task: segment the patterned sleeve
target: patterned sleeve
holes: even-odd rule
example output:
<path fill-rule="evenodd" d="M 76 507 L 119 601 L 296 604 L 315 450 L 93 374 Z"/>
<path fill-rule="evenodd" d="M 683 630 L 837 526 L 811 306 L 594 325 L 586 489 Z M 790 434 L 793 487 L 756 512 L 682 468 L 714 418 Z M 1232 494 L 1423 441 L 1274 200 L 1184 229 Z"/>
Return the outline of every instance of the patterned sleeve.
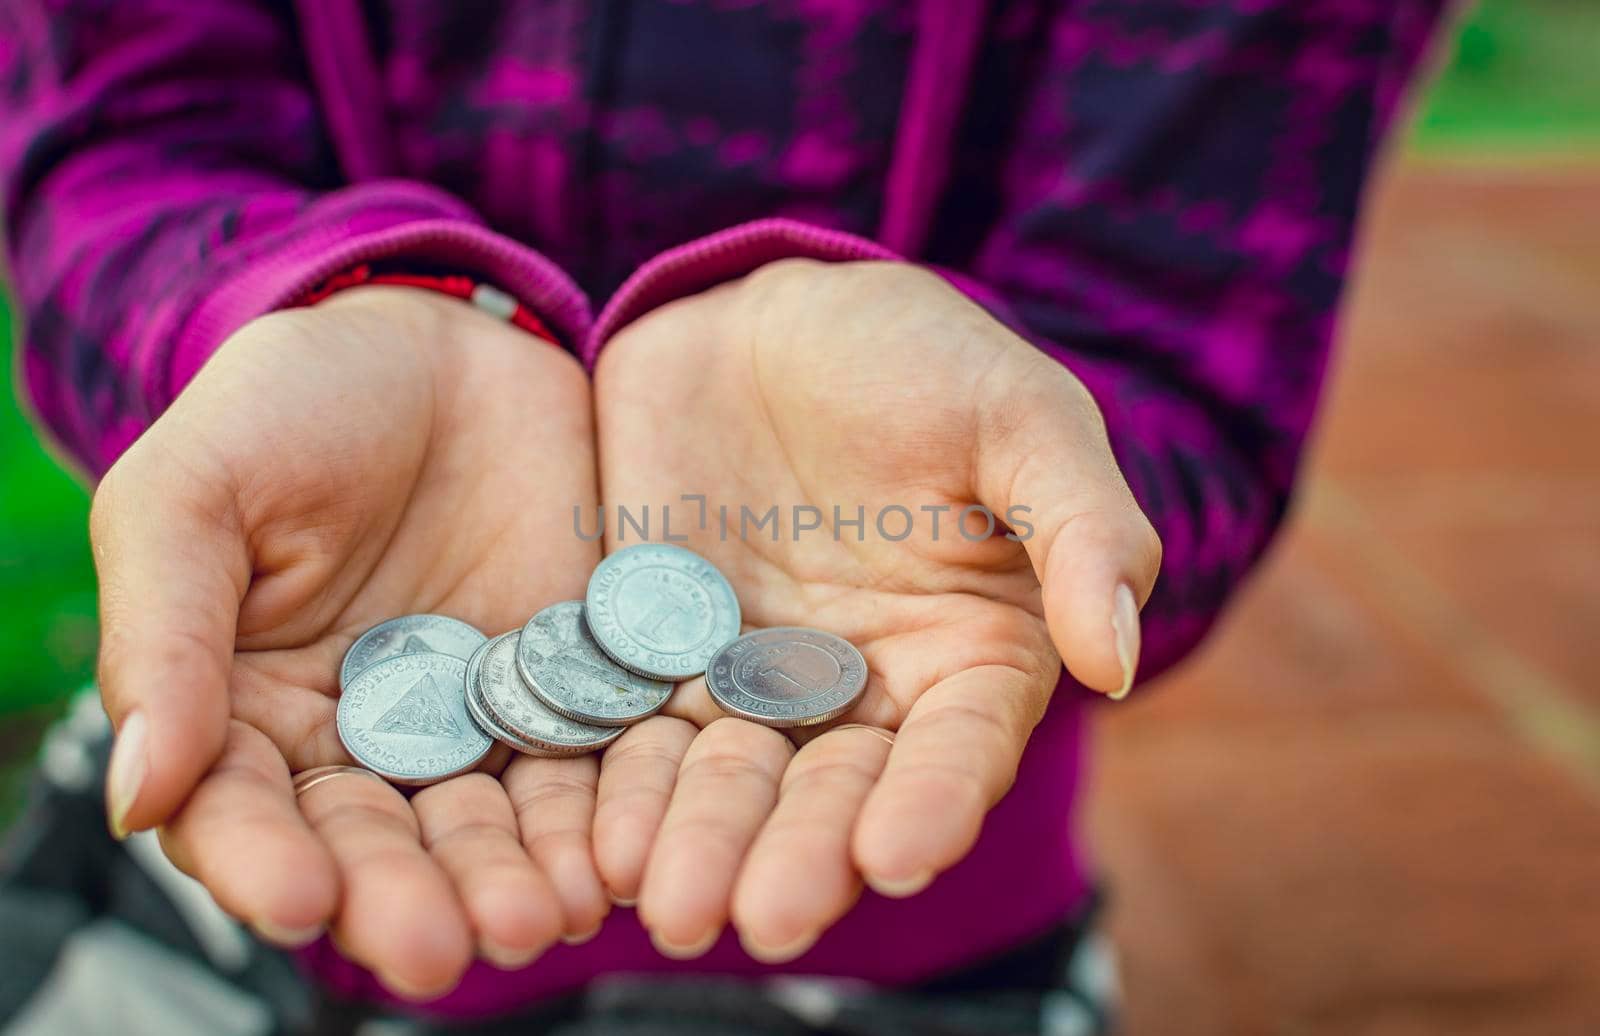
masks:
<path fill-rule="evenodd" d="M 287 302 L 328 275 L 363 261 L 393 257 L 425 259 L 489 279 L 539 312 L 559 333 L 586 320 L 586 302 L 569 280 L 539 255 L 484 228 L 465 204 L 434 187 L 396 180 L 343 187 L 287 18 L 289 5 L 237 0 L 10 0 L 0 7 L 0 157 L 9 276 L 25 325 L 23 382 L 38 414 L 76 459 L 96 474 L 105 470 L 170 401 L 222 340 L 242 324 Z"/>
<path fill-rule="evenodd" d="M 1119 465 L 1164 542 L 1163 570 L 1145 612 L 1140 677 L 1147 679 L 1180 659 L 1197 643 L 1268 543 L 1283 516 L 1321 383 L 1364 182 L 1443 0 L 1305 3 L 1300 0 L 1159 1 L 1062 3 L 1053 24 L 1044 25 L 1046 59 L 1035 69 L 1016 58 L 1034 39 L 1025 21 L 1011 26 L 1011 44 L 986 51 L 961 146 L 924 254 L 950 282 L 1077 375 L 1096 397 Z M 649 309 L 791 255 L 834 261 L 902 258 L 881 242 L 788 219 L 765 219 L 737 226 L 663 253 L 643 265 L 611 299 L 582 348 L 591 362 L 611 334 Z M 1020 109 L 1006 85 L 1018 76 L 1034 76 Z M 985 105 L 982 94 L 997 87 L 1004 100 Z"/>
<path fill-rule="evenodd" d="M 1144 677 L 1172 664 L 1197 642 L 1283 518 L 1321 382 L 1363 186 L 1380 140 L 1437 12 L 1434 0 L 1342 4 L 1232 0 L 1213 4 L 1079 3 L 1051 29 L 1048 60 L 1018 120 L 1012 148 L 997 169 L 981 154 L 953 172 L 952 188 L 1000 215 L 952 280 L 1080 376 L 1103 410 L 1117 460 L 1165 544 L 1164 568 L 1145 614 Z"/>

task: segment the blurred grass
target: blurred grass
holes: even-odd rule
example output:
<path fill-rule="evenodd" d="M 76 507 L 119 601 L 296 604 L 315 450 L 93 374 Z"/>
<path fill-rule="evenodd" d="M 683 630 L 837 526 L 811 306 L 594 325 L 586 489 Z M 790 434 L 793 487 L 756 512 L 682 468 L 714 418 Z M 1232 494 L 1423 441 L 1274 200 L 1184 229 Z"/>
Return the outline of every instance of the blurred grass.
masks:
<path fill-rule="evenodd" d="M 1425 152 L 1462 151 L 1484 156 L 1525 157 L 1533 153 L 1563 154 L 1600 148 L 1600 3 L 1595 0 L 1481 0 L 1460 23 L 1440 74 L 1423 98 L 1412 132 L 1411 147 Z"/>
<path fill-rule="evenodd" d="M 12 322 L 0 300 L 0 356 L 5 359 L 0 390 L 0 710 L 9 720 L 0 729 L 0 761 L 25 757 L 39 720 L 90 677 L 94 648 L 93 575 L 86 539 L 87 492 L 48 457 L 16 406 L 13 384 Z M 1420 102 L 1409 145 L 1424 152 L 1461 152 L 1493 158 L 1600 148 L 1600 4 L 1593 0 L 1484 0 L 1460 24 L 1442 72 Z"/>
<path fill-rule="evenodd" d="M 43 451 L 26 417 L 19 411 L 13 379 L 16 372 L 11 342 L 14 328 L 10 313 L 0 299 L 0 354 L 6 358 L 0 378 L 0 711 L 30 710 L 55 703 L 84 683 L 92 668 L 95 640 L 93 571 L 86 537 L 87 495 L 84 487 Z"/>
<path fill-rule="evenodd" d="M 71 693 L 83 685 L 92 670 L 96 636 L 93 571 L 86 535 L 87 491 L 44 451 L 16 401 L 12 342 L 15 328 L 4 299 L 0 297 L 0 712 L 6 719 L 0 726 L 0 827 L 9 822 L 19 799 L 21 768 L 31 759 L 38 735 Z"/>

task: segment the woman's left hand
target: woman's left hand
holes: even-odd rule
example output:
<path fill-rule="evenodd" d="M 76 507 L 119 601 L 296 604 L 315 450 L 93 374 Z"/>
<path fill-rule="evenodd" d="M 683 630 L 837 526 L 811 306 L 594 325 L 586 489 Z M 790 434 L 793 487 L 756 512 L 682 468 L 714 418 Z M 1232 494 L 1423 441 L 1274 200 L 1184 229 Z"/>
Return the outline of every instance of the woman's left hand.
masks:
<path fill-rule="evenodd" d="M 685 958 L 703 952 L 731 918 L 750 953 L 769 962 L 795 958 L 852 905 L 864 880 L 885 896 L 911 896 L 970 851 L 987 811 L 1009 788 L 1031 730 L 1043 715 L 1063 665 L 1084 685 L 1116 696 L 1131 683 L 1139 646 L 1138 610 L 1156 579 L 1161 546 L 1113 461 L 1098 408 L 1078 380 L 931 273 L 900 263 L 826 264 L 791 259 L 647 314 L 611 340 L 595 373 L 601 492 L 610 516 L 649 505 L 659 530 L 661 504 L 672 504 L 672 533 L 718 566 L 735 586 L 748 626 L 807 625 L 837 633 L 859 646 L 869 665 L 868 691 L 845 721 L 894 731 L 894 741 L 859 727 L 796 737 L 719 713 L 700 678 L 680 687 L 667 714 L 632 728 L 603 758 L 595 830 L 596 861 L 614 897 L 639 900 L 639 915 L 662 951 Z M 776 505 L 779 527 L 740 527 L 741 507 L 757 520 Z M 623 547 L 615 520 L 607 523 L 607 551 Z M 795 506 L 809 522 L 820 515 L 820 528 L 796 531 Z M 1005 523 L 990 536 L 978 504 Z"/>

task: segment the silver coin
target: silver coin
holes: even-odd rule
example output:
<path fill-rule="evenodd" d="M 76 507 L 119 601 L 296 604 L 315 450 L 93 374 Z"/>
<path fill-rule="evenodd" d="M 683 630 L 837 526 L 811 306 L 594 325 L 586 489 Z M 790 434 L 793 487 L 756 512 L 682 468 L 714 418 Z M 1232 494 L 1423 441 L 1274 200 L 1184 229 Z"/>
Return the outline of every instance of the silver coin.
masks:
<path fill-rule="evenodd" d="M 361 671 L 380 660 L 402 654 L 426 652 L 436 652 L 467 660 L 487 639 L 483 633 L 465 622 L 445 616 L 426 614 L 416 614 L 388 620 L 373 627 L 360 636 L 346 652 L 339 673 L 340 688 L 344 688 Z"/>
<path fill-rule="evenodd" d="M 571 600 L 547 607 L 534 616 L 522 630 L 517 652 L 517 664 L 525 681 L 542 703 L 561 716 L 580 722 L 606 727 L 630 725 L 654 714 L 666 703 L 675 688 L 672 682 L 649 679 L 618 666 L 594 641 L 584 620 L 584 602 Z"/>
<path fill-rule="evenodd" d="M 823 631 L 800 627 L 777 627 L 750 632 L 722 648 L 711 661 L 707 673 L 707 686 L 714 699 L 727 712 L 771 727 L 796 727 L 824 723 L 845 713 L 864 693 L 868 666 L 858 649 L 842 638 Z"/>
<path fill-rule="evenodd" d="M 492 742 L 472 720 L 466 709 L 464 689 L 466 661 L 444 653 L 407 653 L 384 659 L 364 668 L 341 693 L 336 710 L 336 725 L 339 738 L 356 762 L 397 784 L 429 785 L 474 769 L 489 751 Z"/>
<path fill-rule="evenodd" d="M 547 753 L 563 755 L 579 754 L 604 747 L 623 733 L 622 728 L 597 726 L 575 721 L 551 711 L 538 699 L 524 681 L 517 664 L 519 630 L 494 639 L 483 658 L 479 673 L 479 686 L 485 711 L 505 730 Z"/>
<path fill-rule="evenodd" d="M 500 725 L 488 711 L 483 702 L 481 682 L 481 664 L 489 649 L 499 637 L 488 640 L 468 659 L 465 677 L 465 699 L 468 713 L 483 731 L 492 738 L 524 754 L 537 755 L 549 755 L 543 749 L 517 736 Z M 501 637 L 513 635 L 503 633 Z"/>
<path fill-rule="evenodd" d="M 609 656 L 625 668 L 654 679 L 679 681 L 702 674 L 715 651 L 738 635 L 742 616 L 736 594 L 720 571 L 702 557 L 684 548 L 661 544 L 639 544 L 606 556 L 590 577 L 585 602 L 585 616 L 594 639 Z"/>

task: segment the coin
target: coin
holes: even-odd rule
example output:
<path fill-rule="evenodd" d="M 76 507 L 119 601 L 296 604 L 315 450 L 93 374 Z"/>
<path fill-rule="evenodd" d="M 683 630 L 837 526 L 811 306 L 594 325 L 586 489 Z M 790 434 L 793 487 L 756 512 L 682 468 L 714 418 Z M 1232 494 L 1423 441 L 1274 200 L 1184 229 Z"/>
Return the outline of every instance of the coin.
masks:
<path fill-rule="evenodd" d="M 474 769 L 489 751 L 492 740 L 479 729 L 467 713 L 464 694 L 465 660 L 432 651 L 391 656 L 362 669 L 342 692 L 336 710 L 336 726 L 339 738 L 356 762 L 395 783 L 411 785 L 431 784 Z"/>
<path fill-rule="evenodd" d="M 778 627 L 752 631 L 722 648 L 711 661 L 707 673 L 707 687 L 718 704 L 727 712 L 771 727 L 796 727 L 823 723 L 844 714 L 863 695 L 868 670 L 864 658 L 851 643 L 831 633 L 803 627 Z"/>
<path fill-rule="evenodd" d="M 339 673 L 340 688 L 344 688 L 361 671 L 380 660 L 402 654 L 425 652 L 437 652 L 466 660 L 487 638 L 477 629 L 462 621 L 444 616 L 427 614 L 416 614 L 388 620 L 373 627 L 357 638 L 346 652 Z"/>
<path fill-rule="evenodd" d="M 740 603 L 725 577 L 709 561 L 684 548 L 661 544 L 639 544 L 606 556 L 590 577 L 585 602 L 585 616 L 594 639 L 610 657 L 625 668 L 655 679 L 681 681 L 703 673 L 712 655 L 740 632 Z"/>
<path fill-rule="evenodd" d="M 601 727 L 575 721 L 551 711 L 534 694 L 526 684 L 517 666 L 519 630 L 495 638 L 484 656 L 479 671 L 481 702 L 489 716 L 510 733 L 551 754 L 568 755 L 579 754 L 604 747 L 623 733 L 620 727 Z"/>
<path fill-rule="evenodd" d="M 594 641 L 584 620 L 584 602 L 570 601 L 546 607 L 532 618 L 522 630 L 517 652 L 517 665 L 528 686 L 546 707 L 571 720 L 601 726 L 622 726 L 637 722 L 659 711 L 674 690 L 674 683 L 642 677 L 617 665 Z"/>
<path fill-rule="evenodd" d="M 489 649 L 500 637 L 488 640 L 476 650 L 467 663 L 465 678 L 465 700 L 468 713 L 481 729 L 492 738 L 524 754 L 537 755 L 549 755 L 544 750 L 506 730 L 487 710 L 483 703 L 481 683 L 481 663 Z M 501 634 L 502 638 L 512 634 Z"/>

